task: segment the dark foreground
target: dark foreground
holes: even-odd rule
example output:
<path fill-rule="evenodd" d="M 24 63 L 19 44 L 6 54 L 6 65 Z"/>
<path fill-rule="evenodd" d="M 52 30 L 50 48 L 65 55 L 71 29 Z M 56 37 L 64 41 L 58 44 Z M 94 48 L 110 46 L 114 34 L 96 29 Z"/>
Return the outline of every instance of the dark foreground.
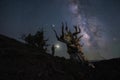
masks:
<path fill-rule="evenodd" d="M 55 57 L 52 56 L 37 49 L 38 48 L 32 47 L 27 45 L 10 38 L 0 35 L 0 80 L 120 80 L 120 58 L 117 59 L 105 60 L 92 63 L 97 67 L 94 69 L 93 69 L 84 65 L 79 64 L 73 61 L 67 60 L 65 58 Z"/>

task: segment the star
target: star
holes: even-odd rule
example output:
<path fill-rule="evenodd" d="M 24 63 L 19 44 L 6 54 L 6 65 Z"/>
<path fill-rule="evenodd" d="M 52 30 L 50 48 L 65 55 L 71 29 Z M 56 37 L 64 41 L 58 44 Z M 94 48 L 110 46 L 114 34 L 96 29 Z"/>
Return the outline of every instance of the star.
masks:
<path fill-rule="evenodd" d="M 54 46 L 59 49 L 61 47 L 59 46 L 61 45 L 57 44 Z"/>

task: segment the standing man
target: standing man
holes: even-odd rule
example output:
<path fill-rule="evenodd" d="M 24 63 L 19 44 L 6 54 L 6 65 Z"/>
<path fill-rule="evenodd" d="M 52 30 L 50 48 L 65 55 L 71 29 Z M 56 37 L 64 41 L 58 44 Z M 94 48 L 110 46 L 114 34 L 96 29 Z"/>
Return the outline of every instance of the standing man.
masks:
<path fill-rule="evenodd" d="M 55 53 L 55 45 L 53 44 L 51 48 L 52 54 L 53 57 Z"/>

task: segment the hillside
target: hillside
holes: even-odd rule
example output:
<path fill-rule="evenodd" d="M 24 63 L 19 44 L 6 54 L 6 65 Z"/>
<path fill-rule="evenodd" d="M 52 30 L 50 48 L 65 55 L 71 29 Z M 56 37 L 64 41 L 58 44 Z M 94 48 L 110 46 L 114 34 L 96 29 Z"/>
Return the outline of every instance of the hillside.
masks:
<path fill-rule="evenodd" d="M 1 35 L 0 36 L 0 80 L 120 80 L 120 58 L 117 59 L 105 60 L 92 63 L 97 67 L 94 69 L 93 69 L 84 65 L 82 65 L 76 62 L 69 60 L 66 59 L 62 57 L 54 57 L 49 54 L 42 51 L 36 48 L 20 42 L 14 39 Z"/>

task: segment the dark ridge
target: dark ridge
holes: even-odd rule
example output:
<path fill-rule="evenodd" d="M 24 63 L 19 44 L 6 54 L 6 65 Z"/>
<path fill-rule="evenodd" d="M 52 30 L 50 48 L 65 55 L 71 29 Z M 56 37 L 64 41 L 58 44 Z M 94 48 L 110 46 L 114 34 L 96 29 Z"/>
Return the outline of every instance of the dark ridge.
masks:
<path fill-rule="evenodd" d="M 96 67 L 97 68 L 93 69 L 85 65 L 80 64 L 76 62 L 69 60 L 66 59 L 62 57 L 52 56 L 50 54 L 43 52 L 45 51 L 40 50 L 37 48 L 26 44 L 18 41 L 14 39 L 1 35 L 0 36 L 0 80 L 120 80 L 120 58 L 107 60 L 99 61 L 93 63 Z"/>

